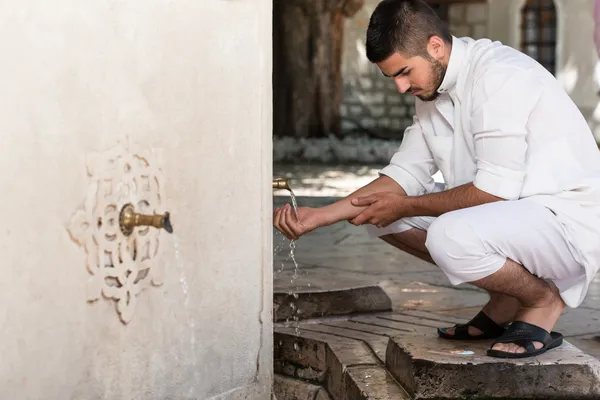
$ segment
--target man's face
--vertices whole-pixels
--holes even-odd
[[[437,90],[440,86],[444,78],[446,71],[446,67],[438,60],[432,57],[426,58],[419,56],[405,57],[399,53],[394,53],[385,60],[377,64],[384,75],[393,78],[399,92],[403,94],[407,92],[416,96],[423,101],[431,101],[436,99],[439,94]]]

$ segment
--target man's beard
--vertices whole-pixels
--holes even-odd
[[[433,92],[427,95],[416,95],[421,100],[427,102],[432,101],[438,98],[440,94],[438,90],[442,83],[444,79],[446,72],[447,68],[439,61],[435,59],[431,59],[431,75],[434,88]]]

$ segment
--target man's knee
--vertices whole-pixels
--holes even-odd
[[[482,239],[469,222],[460,210],[444,214],[435,220],[428,229],[425,245],[436,264],[452,279],[453,274],[457,281],[459,277],[471,274],[476,267],[477,261],[486,257],[488,253]]]

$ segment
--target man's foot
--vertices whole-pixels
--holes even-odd
[[[520,321],[541,328],[549,335],[560,316],[564,308],[564,303],[557,290],[549,290],[548,295],[541,299],[533,305],[529,307],[522,307],[514,321]],[[545,344],[539,341],[531,340],[534,350],[528,349],[521,345],[512,342],[508,343],[497,343],[492,346],[491,350],[507,353],[516,353],[514,354],[530,353],[535,350],[540,350]],[[552,340],[557,339],[559,334],[551,333]],[[528,340],[522,339],[525,343]],[[535,336],[532,332],[532,337]]]
[[[498,293],[490,293],[490,300],[478,315],[466,324],[447,328],[437,329],[440,336],[450,339],[456,335],[456,339],[461,339],[494,338],[500,336],[504,331],[504,326],[513,321],[515,317],[521,308],[521,304],[516,298]],[[468,330],[464,333],[465,325]]]

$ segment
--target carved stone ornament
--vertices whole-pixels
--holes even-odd
[[[162,285],[164,275],[164,267],[158,260],[160,234],[162,230],[150,227],[137,227],[131,235],[127,236],[120,230],[119,215],[124,205],[133,204],[137,212],[150,214],[163,211],[164,196],[161,171],[154,164],[155,160],[151,160],[150,155],[121,143],[108,151],[91,154],[87,160],[87,171],[90,182],[83,207],[74,213],[68,230],[71,236],[85,251],[87,268],[91,275],[87,285],[87,297],[90,302],[96,301],[103,295],[117,302],[116,309],[122,322],[127,323],[132,319],[135,309],[138,295],[150,285]]]

